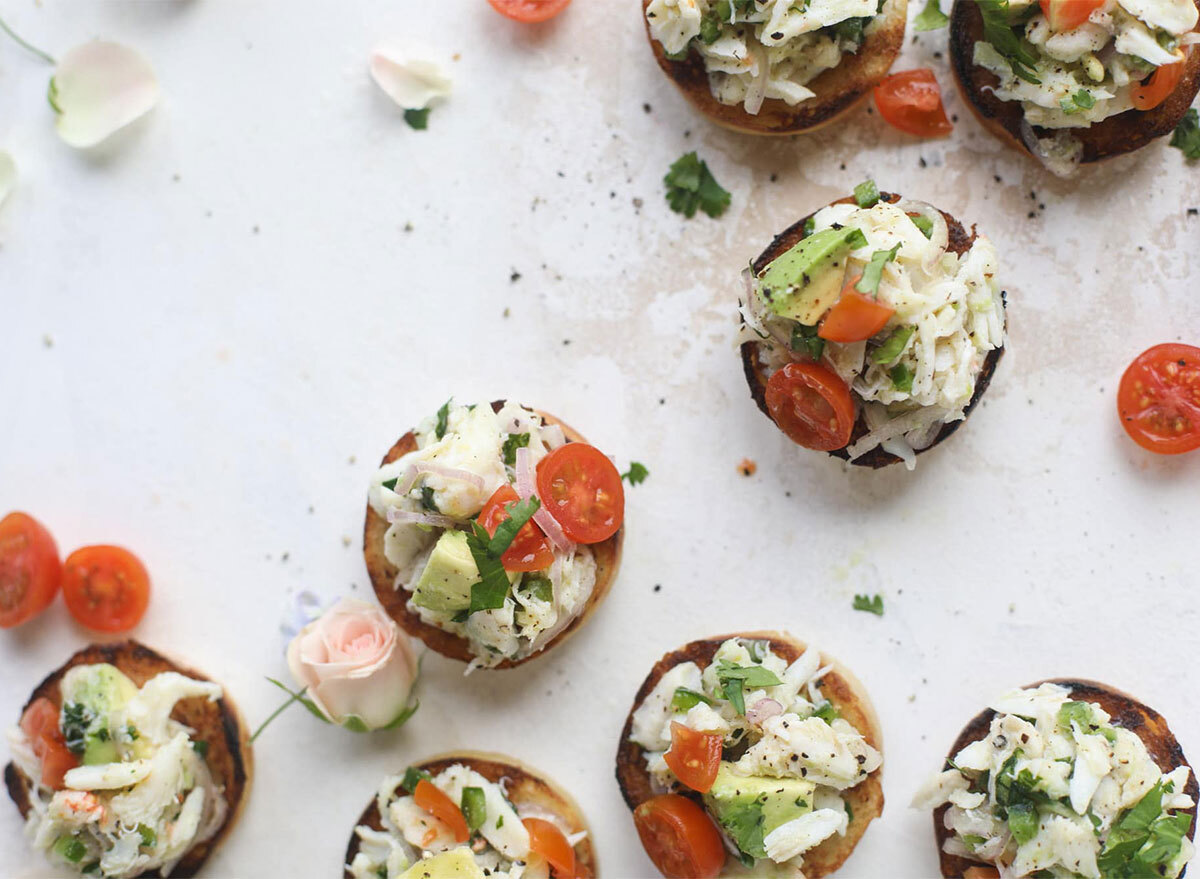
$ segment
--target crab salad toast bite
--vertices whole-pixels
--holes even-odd
[[[219,685],[177,665],[134,641],[84,648],[38,686],[24,709],[18,726],[7,733],[12,759],[4,771],[9,794],[25,819],[28,838],[58,868],[80,874],[125,879],[142,876],[187,877],[195,875],[237,819],[250,787],[251,751],[243,721]]]
[[[875,712],[860,682],[836,661],[786,635],[772,632],[757,632],[693,642],[663,657],[644,681],[625,724],[617,756],[617,778],[648,857],[666,878],[753,875],[816,879],[836,871],[850,855],[870,823],[882,813],[882,736]]]
[[[1195,47],[1200,10],[1194,0],[956,0],[950,18],[950,48],[953,73],[970,107],[986,129],[1014,147],[1039,159],[1052,173],[1068,177],[1079,165],[1134,151],[1175,129],[1200,89],[1200,52]]]
[[[384,779],[377,794],[358,821],[346,853],[344,879],[551,879],[586,879],[596,875],[596,857],[585,818],[572,798],[538,773],[509,758],[500,755],[466,752],[433,758]]]
[[[801,4],[790,0],[642,0],[646,31],[659,66],[692,104],[717,123],[746,133],[783,135],[814,129],[855,107],[886,76],[903,43],[908,0],[810,0]]]
[[[617,570],[623,536],[624,494],[621,477],[611,460],[558,419],[510,401],[466,406],[450,401],[392,446],[371,481],[364,536],[364,553],[376,595],[386,610],[402,627],[441,654],[470,663],[468,669],[513,667],[557,644],[578,627],[606,596]]]
[[[1053,680],[1003,694],[966,726],[952,747],[942,771],[931,777],[913,799],[913,807],[934,810],[934,828],[944,877],[1048,877],[1052,879],[1115,877],[1179,877],[1192,857],[1197,784],[1181,748],[1161,715],[1124,693],[1093,681]]]
[[[830,204],[782,232],[743,274],[745,294],[741,310],[743,368],[755,403],[796,443],[873,469],[901,461],[912,470],[917,455],[945,439],[957,429],[981,398],[1003,351],[1005,339],[1005,299],[997,278],[999,257],[992,241],[927,203],[879,192],[871,180],[855,188],[855,195]]]

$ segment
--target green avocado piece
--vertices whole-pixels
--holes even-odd
[[[766,836],[781,825],[812,811],[812,803],[816,785],[803,779],[793,778],[777,778],[737,775],[732,770],[732,764],[722,761],[712,788],[704,797],[706,806],[742,852],[756,858],[767,858],[763,840]]]
[[[759,277],[758,292],[766,306],[775,314],[811,326],[816,324],[824,314],[837,300],[844,283],[847,254],[866,241],[858,228],[825,228],[803,239],[770,263]]]
[[[137,695],[138,688],[125,674],[110,664],[95,664],[76,667],[69,671],[60,684],[64,708],[64,734],[84,765],[97,765],[118,762],[121,758],[112,727],[112,715]]]
[[[438,612],[453,613],[469,609],[471,602],[471,586],[480,579],[478,569],[469,549],[465,532],[448,530],[440,536],[414,589],[413,604]]]
[[[402,874],[398,879],[484,879],[484,874],[468,848],[464,846],[418,861]]]

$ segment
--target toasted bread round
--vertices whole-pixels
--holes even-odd
[[[1150,755],[1160,767],[1168,770],[1180,765],[1190,766],[1178,742],[1170,730],[1165,719],[1152,709],[1125,693],[1100,683],[1083,679],[1062,678],[1041,681],[1027,686],[1032,688],[1044,683],[1058,684],[1070,689],[1074,700],[1096,703],[1112,717],[1112,722],[1133,732],[1144,742]],[[981,868],[981,863],[944,852],[943,845],[951,833],[944,827],[944,816],[950,805],[944,805],[933,811],[934,832],[939,854],[942,877],[962,877],[969,867]],[[996,712],[987,708],[974,717],[960,733],[947,755],[949,761],[967,745],[986,737]],[[1191,772],[1184,792],[1196,800],[1200,800],[1200,789],[1194,772]],[[1196,827],[1194,820],[1187,836],[1194,839]]]
[[[364,530],[364,555],[368,572],[376,595],[386,612],[409,634],[419,638],[431,649],[452,659],[469,662],[475,658],[466,640],[440,628],[422,621],[419,615],[407,607],[409,592],[394,585],[398,570],[387,559],[384,552],[384,537],[389,526],[386,520],[377,514],[368,502]],[[507,659],[492,668],[499,669],[513,668],[547,652],[561,643],[582,625],[608,594],[618,570],[623,543],[624,526],[614,535],[601,543],[589,545],[597,565],[595,585],[586,605],[570,624],[538,652],[517,660]],[[414,431],[409,431],[392,446],[382,460],[381,467],[418,448]],[[548,424],[556,424],[561,427],[568,442],[586,442],[582,435],[568,425],[548,413],[534,410]],[[497,413],[506,401],[495,401],[491,405]]]
[[[974,44],[983,39],[983,18],[975,0],[955,0],[950,17],[949,47],[954,78],[968,105],[985,129],[1014,148],[1028,155],[1034,155],[1021,135],[1024,113],[1020,102],[1001,100],[991,92],[1000,82],[995,74],[973,63]],[[1200,90],[1200,52],[1193,49],[1184,63],[1187,69],[1175,90],[1163,103],[1147,111],[1128,110],[1085,128],[1067,129],[1083,146],[1081,163],[1088,164],[1137,150],[1157,138],[1173,132]],[[1054,133],[1050,130],[1034,128],[1042,137]]]
[[[661,44],[652,38],[645,12],[651,0],[642,0],[642,18],[653,53],[661,69],[691,103],[713,121],[727,128],[744,133],[764,135],[786,135],[815,130],[848,112],[861,103],[887,74],[902,48],[907,18],[907,0],[886,0],[882,10],[865,29],[863,42],[856,54],[843,56],[837,67],[825,71],[807,85],[816,95],[794,107],[779,99],[766,99],[757,115],[748,114],[743,105],[725,105],[713,97],[703,59],[693,50],[685,60],[673,61],[668,58]]]
[[[486,752],[462,751],[432,757],[413,766],[435,775],[455,764],[465,765],[495,783],[503,782],[508,800],[521,812],[524,808],[537,815],[548,813],[556,817],[571,833],[588,832],[574,847],[580,879],[597,875],[597,860],[592,836],[582,810],[568,793],[530,767],[506,756]],[[354,826],[366,825],[376,830],[384,830],[374,795]],[[359,850],[361,840],[352,829],[344,864],[350,864]],[[354,879],[347,869],[344,879]]]
[[[917,456],[940,444],[958,429],[975,408],[987,389],[1004,350],[1003,346],[989,353],[976,380],[975,392],[964,411],[964,419],[944,424],[933,442],[923,449],[916,451]],[[744,371],[751,394],[757,406],[767,417],[771,418],[765,397],[768,376],[759,356],[760,342],[749,341],[742,344],[740,350]],[[752,262],[752,269],[757,275],[771,262],[793,246],[804,237],[804,223],[816,213],[814,212],[794,224],[775,237],[771,244]],[[948,249],[960,255],[969,250],[977,237],[974,226],[969,233],[956,218],[941,210],[949,228]],[[900,458],[878,446],[850,462],[854,465],[876,469],[899,462]],[[849,446],[870,431],[861,411],[851,434]],[[846,448],[841,448],[827,453],[842,460],[850,460]],[[898,202],[902,196],[892,193],[881,193],[881,200],[891,203]],[[854,202],[853,196],[832,202],[836,204]]]
[[[684,662],[693,661],[702,669],[709,665],[722,643],[734,637],[769,641],[772,651],[789,663],[800,657],[808,647],[788,634],[771,631],[755,631],[693,641],[665,655],[656,663],[638,691],[623,728],[616,758],[616,777],[626,803],[631,811],[655,795],[645,763],[645,749],[630,740],[634,713],[667,671]],[[810,879],[818,879],[836,871],[851,854],[872,820],[881,815],[884,803],[880,766],[857,786],[841,792],[853,814],[845,836],[835,836],[804,853],[804,875]],[[821,653],[821,662],[833,668],[821,680],[821,691],[843,717],[859,731],[870,745],[882,753],[882,731],[873,706],[861,682],[846,668],[827,654]],[[702,804],[701,795],[681,789],[682,793]],[[727,867],[733,857],[727,855]]]
[[[249,794],[253,764],[253,756],[246,725],[234,703],[225,695],[214,703],[202,698],[185,699],[176,704],[170,717],[194,730],[193,740],[208,742],[208,751],[204,758],[216,782],[221,785],[228,810],[224,823],[214,836],[190,849],[171,873],[171,877],[192,877],[196,875],[219,844],[224,840],[239,817]],[[68,670],[81,665],[106,663],[115,666],[140,687],[159,673],[173,671],[197,680],[209,680],[205,676],[180,665],[135,641],[130,640],[106,645],[92,645],[77,652],[62,666],[47,677],[33,692],[25,707],[44,697],[61,708],[60,682]],[[33,781],[12,763],[5,767],[5,782],[10,796],[24,818],[30,812]],[[158,871],[150,871],[139,875],[156,876]]]

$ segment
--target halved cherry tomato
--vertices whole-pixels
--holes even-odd
[[[1123,374],[1118,391],[1118,410],[1122,425],[1133,440],[1146,449],[1161,454],[1178,454],[1200,448],[1200,348],[1177,343],[1168,343],[1152,347],[1137,357]]]
[[[0,628],[14,627],[41,613],[54,600],[60,586],[62,567],[55,542],[47,530],[33,518],[21,512],[13,512],[0,519]]]
[[[1106,0],[1040,0],[1041,9],[1049,24],[1051,29],[1056,32],[1074,29],[1085,23],[1093,12],[1105,5]]]
[[[847,343],[865,340],[880,332],[896,310],[854,289],[861,276],[855,276],[844,287],[838,300],[821,321],[818,331],[818,336],[829,341]]]
[[[559,523],[567,537],[578,543],[593,544],[607,539],[618,531],[624,518],[624,495],[621,477],[613,463],[595,447],[581,442],[572,442],[558,448],[543,458],[537,466],[538,495],[543,504]]]
[[[548,539],[538,526],[531,520],[519,530],[511,545],[500,558],[506,571],[525,572],[542,570],[550,566],[554,559],[553,550]],[[477,520],[487,531],[492,536],[500,524],[510,517],[505,507],[520,500],[519,495],[510,485],[505,484],[498,488],[485,504]]]
[[[528,831],[530,838],[530,850],[542,856],[552,867],[555,879],[576,879],[576,858],[574,850],[565,836],[557,826],[549,821],[537,818],[523,818],[522,822]]]
[[[1183,60],[1175,63],[1159,66],[1149,77],[1138,84],[1131,86],[1130,97],[1135,108],[1142,111],[1147,111],[1163,103],[1177,87],[1185,72],[1190,50],[1188,46]]]
[[[498,12],[507,17],[520,22],[531,23],[543,22],[561,13],[569,4],[571,0],[489,0],[490,5]]]
[[[664,756],[666,764],[683,784],[700,793],[706,793],[711,789],[719,770],[722,755],[723,735],[699,733],[682,724],[673,721],[671,725],[671,746]]]
[[[448,826],[458,843],[466,842],[470,836],[468,824],[460,809],[450,797],[425,778],[418,782],[414,792],[414,801],[416,805]]]
[[[635,825],[647,855],[666,879],[714,879],[720,874],[725,862],[725,849],[719,832],[714,823],[699,805],[686,797],[675,794],[663,794],[644,801],[634,812]]]
[[[42,784],[55,790],[62,790],[65,773],[79,765],[78,759],[67,747],[59,726],[59,710],[48,698],[40,697],[25,710],[20,721],[21,728],[30,742],[32,750],[42,765]]]
[[[81,548],[71,553],[64,562],[63,593],[68,609],[77,622],[90,629],[108,632],[123,632],[132,628],[141,620],[149,604],[150,584],[148,573],[138,558],[127,550],[117,546],[99,545]]]
[[[892,74],[880,82],[874,89],[874,100],[881,115],[888,123],[901,130],[920,137],[937,137],[949,134],[953,128],[945,113],[939,85],[931,69],[921,68]]]
[[[849,443],[856,417],[855,407],[847,384],[836,374],[822,363],[790,363],[772,375],[767,384],[765,399],[772,418],[788,437],[798,444],[815,450],[828,451],[841,448]]]

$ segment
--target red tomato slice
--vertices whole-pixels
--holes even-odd
[[[945,136],[951,132],[953,127],[945,113],[939,86],[932,70],[926,67],[892,74],[879,83],[874,90],[874,100],[881,115],[888,123],[901,130],[914,135],[927,138]]]
[[[837,374],[823,364],[805,362],[788,364],[772,375],[768,382],[765,395],[767,407],[774,421],[797,444],[816,450],[827,451],[841,448],[849,443],[856,417],[855,405],[847,385]]]
[[[711,789],[719,770],[722,755],[723,739],[721,735],[697,732],[682,724],[673,721],[671,725],[671,746],[664,756],[665,762],[683,784],[700,793],[706,793]]]
[[[1145,80],[1130,87],[1130,97],[1135,108],[1142,111],[1150,110],[1164,102],[1174,91],[1184,75],[1190,51],[1190,46],[1185,51],[1184,59],[1179,62],[1160,66]]]
[[[640,804],[634,812],[635,825],[647,855],[666,879],[714,879],[720,874],[725,862],[725,850],[719,831],[704,809],[692,800],[678,794],[667,794],[654,797]]]
[[[567,537],[578,543],[593,544],[608,539],[620,529],[624,515],[624,495],[621,477],[613,463],[595,447],[581,442],[572,442],[558,448],[543,458],[537,466],[537,480],[538,494],[543,504],[559,523]]]
[[[1040,0],[1041,9],[1050,26],[1051,30],[1056,31],[1072,30],[1085,23],[1093,12],[1105,5],[1106,0]]]
[[[141,620],[148,606],[150,594],[149,574],[138,558],[121,547],[101,545],[81,548],[71,553],[64,563],[63,593],[68,609],[77,622],[90,629],[108,632],[123,632],[132,628]]]
[[[829,341],[848,343],[868,339],[880,332],[895,312],[893,308],[857,291],[855,286],[861,278],[860,274],[851,279],[843,289],[838,300],[822,320],[818,332],[818,336]]]
[[[531,851],[542,856],[552,867],[555,879],[576,879],[577,872],[575,852],[566,837],[556,825],[549,821],[537,818],[525,818],[521,820],[529,833]]]
[[[541,571],[553,563],[553,550],[547,537],[534,522],[530,521],[517,532],[517,536],[501,558],[505,570],[517,572]],[[490,535],[494,535],[498,526],[510,517],[505,507],[521,500],[512,486],[506,484],[497,489],[484,506],[477,519]]]
[[[471,837],[468,825],[460,809],[450,797],[428,780],[423,779],[417,783],[414,793],[414,801],[416,805],[449,827],[458,843],[465,843]]]
[[[507,17],[520,22],[531,23],[542,22],[554,17],[563,11],[569,4],[571,0],[488,0],[491,6],[498,12]]]
[[[32,749],[42,764],[42,783],[55,790],[62,790],[65,773],[79,765],[78,759],[67,747],[59,726],[59,709],[49,699],[42,697],[33,702],[22,715],[20,725],[30,742]]]
[[[33,518],[21,512],[13,512],[0,519],[0,628],[14,627],[40,614],[53,600],[59,589],[63,569],[55,542],[47,530]]]
[[[1200,348],[1175,342],[1152,347],[1137,357],[1123,374],[1117,394],[1118,411],[1122,425],[1133,440],[1146,449],[1161,454],[1179,454],[1200,448]]]

